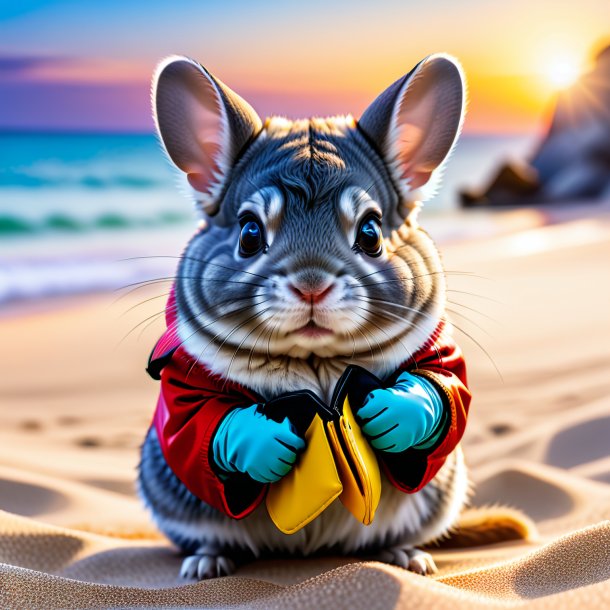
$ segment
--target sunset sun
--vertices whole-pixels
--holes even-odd
[[[581,70],[578,60],[575,57],[565,56],[563,57],[554,57],[549,63],[546,69],[546,76],[550,84],[557,89],[563,89],[572,85],[579,77]]]

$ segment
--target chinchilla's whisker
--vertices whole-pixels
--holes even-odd
[[[163,293],[143,300],[136,304],[130,307],[122,313],[121,313],[119,317],[123,317],[133,310],[151,301],[164,297],[168,297],[172,292],[166,292],[168,293]]]
[[[471,271],[457,270],[450,270],[444,269],[445,272],[453,274],[467,275],[473,277],[486,280],[493,281],[493,279],[486,276],[482,276],[475,273]],[[437,253],[425,257],[421,257],[417,259],[409,258],[404,258],[400,257],[407,265],[411,265],[418,264],[419,262],[439,257]],[[406,243],[396,248],[396,252],[399,252],[405,249],[410,247],[410,244]]]
[[[124,299],[137,290],[156,284],[170,282],[181,279],[199,279],[193,276],[169,276],[169,277],[149,279],[129,284],[114,290],[113,292],[118,292],[129,289],[129,290],[115,299],[111,305],[114,305]]]
[[[390,344],[391,344],[396,340],[399,338],[393,338],[382,328],[374,322],[369,318],[365,318],[364,316],[360,316],[367,320],[367,322],[371,324],[380,331],[387,337],[389,345]],[[357,306],[358,308],[368,312],[369,313],[373,313],[368,310],[368,309],[361,306]],[[384,369],[385,367],[385,359],[384,361]]]
[[[444,270],[444,275],[465,276],[471,278],[480,279],[493,282],[495,279],[485,276],[472,272],[467,271],[451,270]]]
[[[155,318],[144,325],[138,334],[136,341],[139,341],[143,335],[145,331],[155,323],[159,318]],[[176,311],[176,307],[175,304],[173,308],[171,308],[167,307],[166,310],[172,310]]]
[[[260,334],[266,330],[265,325],[268,321],[265,317],[260,322],[253,327],[245,336],[234,351],[224,376],[225,380],[230,379],[230,374],[231,368],[236,357],[246,341],[256,330],[262,326],[263,328]],[[268,308],[261,313],[268,311],[272,308]]]
[[[237,284],[265,288],[266,286],[265,284],[261,284],[252,282],[248,282],[236,280],[219,279],[203,277],[199,279],[204,283],[211,282],[216,282],[224,284],[228,283],[233,284]]]
[[[374,337],[372,333],[368,332],[377,345],[377,348],[382,358],[383,362],[383,368],[385,371],[386,363],[384,351],[378,340]],[[361,314],[355,311],[352,312],[357,315],[367,323],[375,324],[371,322],[372,321]],[[371,348],[371,356],[374,361],[374,353]],[[359,325],[357,329],[361,330]],[[363,332],[363,337],[364,335],[366,339],[366,334],[365,336]],[[367,343],[370,345],[367,339]],[[363,329],[366,330],[366,328]]]
[[[359,287],[377,287],[388,284],[412,282],[422,276],[418,276],[416,277],[410,277],[398,278],[376,282],[363,284],[359,284]]]
[[[381,303],[385,305],[406,311],[408,311],[432,320],[438,319],[420,310],[415,307],[410,307],[407,305],[403,305],[399,303],[394,303],[385,299],[380,299],[375,297],[363,296],[356,296],[353,298],[370,303]],[[404,320],[410,324],[413,324],[413,322],[409,320]],[[382,306],[377,308],[383,310]]]
[[[253,320],[258,318],[271,309],[271,306],[259,312],[255,312],[252,316],[250,316],[239,324],[233,327],[233,328],[224,338],[217,349],[215,353],[214,360],[220,351],[232,335],[247,324]]]
[[[256,350],[259,341],[264,334],[268,332],[270,337],[271,334],[280,323],[278,322],[274,325],[270,325],[264,326],[261,332],[257,335],[251,348],[248,355],[247,368],[248,371],[252,370],[251,367],[252,363],[252,359]]]
[[[147,322],[153,320],[166,313],[167,307],[161,311],[151,315],[141,321],[132,328],[121,340],[117,346],[118,347],[136,330],[141,326]],[[231,299],[223,302],[222,305],[230,302],[235,302],[244,299]],[[218,319],[225,315],[231,315],[232,312],[223,312],[223,314],[216,319]],[[203,313],[203,310],[195,316],[197,317]],[[253,297],[246,297],[251,300]],[[176,308],[175,304],[173,308]]]
[[[270,299],[268,294],[265,293],[260,295],[240,297],[238,298],[227,299],[215,305],[215,308],[232,303],[247,301],[245,306],[221,312],[209,322],[197,327],[194,334],[212,325],[225,317],[229,317],[247,311],[253,307],[268,302]],[[200,317],[206,310],[201,310],[184,322],[187,323]],[[262,298],[263,300],[254,301],[258,298]]]
[[[390,283],[403,282],[412,282],[417,279],[439,275],[447,276],[450,275],[457,275],[478,278],[488,280],[488,278],[465,272],[439,270],[407,277],[396,278],[364,284],[358,284],[362,287],[374,287]]]
[[[419,309],[377,298],[365,296],[356,296],[355,299],[370,303],[374,305],[377,303],[381,303],[385,305],[417,314],[425,317],[436,322],[437,318],[419,310]],[[408,324],[414,328],[419,328],[417,324],[412,320],[405,320]],[[387,311],[387,310],[377,305],[377,310]],[[440,354],[435,346],[439,359],[442,361]]]
[[[130,288],[130,286],[134,286],[134,284],[121,287],[114,290],[115,293],[124,290],[128,291],[120,295],[114,299],[110,306],[114,306],[120,301],[126,298],[131,294],[137,290],[152,285],[159,283],[163,283],[173,281],[173,278],[169,279],[165,279],[147,280],[144,282],[138,282],[136,286]],[[128,290],[126,289],[131,288]]]
[[[454,322],[452,322],[452,326],[471,340],[485,355],[489,360],[502,382],[505,382],[502,375],[494,360],[489,353],[480,342],[476,340],[473,336],[459,326]],[[412,308],[381,299],[374,299],[371,297],[354,297],[362,299],[367,298],[376,301],[380,301],[391,307],[413,311],[432,319],[432,317],[414,308]]]
[[[475,297],[479,298],[500,304],[505,304],[500,301],[491,297],[484,295],[467,291],[447,288],[446,291],[449,292],[457,293]]]
[[[151,278],[144,280],[127,284],[114,290],[114,292],[118,292],[135,286],[139,286],[157,283],[173,281],[180,279],[196,279],[195,277],[187,276],[177,276],[174,275],[170,276],[166,276],[155,278]]]
[[[278,322],[274,328],[267,341],[267,356],[269,361],[270,361],[272,360],[272,356],[270,352],[271,344],[273,336],[273,332],[274,333],[279,330],[281,326],[281,322]]]
[[[263,294],[259,295],[227,299],[216,304],[215,307],[219,307],[226,304],[240,302],[246,300],[252,300],[256,298],[267,296],[264,292]],[[232,309],[228,312],[222,312],[210,322],[198,327],[196,331],[189,336],[186,340],[190,338],[200,330],[204,329],[220,320],[224,315],[229,316],[235,313]],[[201,310],[196,314],[189,317],[184,323],[188,323],[197,318],[205,312],[205,310]],[[155,322],[154,319],[143,327],[138,336],[138,341],[147,328]],[[177,311],[177,305],[175,303],[170,309],[169,305],[166,309],[170,310]],[[246,307],[248,308],[252,305],[257,305],[258,303],[253,302]],[[181,341],[178,346],[182,345],[185,341]]]
[[[446,271],[434,271],[429,273],[414,275],[416,276],[394,278],[377,282],[373,282],[364,284],[360,283],[359,286],[362,287],[377,287],[386,284],[397,283],[401,283],[412,282],[416,280],[424,277],[428,277],[438,275],[445,275]]]
[[[447,299],[447,303],[458,306],[473,312],[487,319],[496,324],[501,325],[501,323],[496,319],[472,307],[459,302],[453,300]]]
[[[408,279],[415,279],[434,275],[455,276],[461,276],[492,281],[492,278],[476,274],[473,272],[454,270],[443,270],[434,271],[424,274],[418,274]],[[354,277],[358,281],[374,275],[388,271],[400,271],[400,269],[395,267],[389,267],[387,268],[381,269],[362,276]],[[363,285],[377,285],[376,283]]]
[[[360,284],[361,287],[368,287],[373,286],[375,287],[386,284],[395,283],[412,282],[413,280],[425,276],[420,275],[412,278],[399,278],[375,283],[371,284]],[[453,300],[447,299],[447,302],[472,311],[484,317],[497,324],[500,324],[497,320],[486,314],[470,306]],[[482,298],[487,298],[480,295],[476,295]],[[452,291],[455,292],[464,292],[462,291]]]
[[[190,277],[186,276],[177,278],[178,279],[195,279],[199,280],[204,283],[211,282],[219,282],[224,284],[228,283],[265,288],[267,285],[253,282],[249,282],[238,280],[221,279],[213,278],[208,278],[202,275],[203,276],[196,276]],[[160,280],[152,280],[149,282],[151,284],[159,282],[167,281],[169,280],[162,279]],[[132,284],[124,287],[125,288],[136,284]],[[139,282],[140,285],[145,282]]]
[[[402,316],[393,313],[383,308],[377,307],[374,312],[362,306],[356,306],[372,314],[379,315],[388,319],[390,317],[402,322],[408,322],[410,328],[420,329],[421,327],[413,321],[408,321]],[[412,360],[414,364],[417,364],[413,354],[406,346],[400,337],[395,337],[397,339],[408,353],[410,360]],[[443,361],[437,347],[434,344],[434,348],[440,361]],[[416,313],[418,310],[411,308]]]
[[[267,280],[270,278],[264,275],[259,274],[243,270],[218,263],[213,262],[209,260],[199,258],[188,255],[175,256],[165,255],[154,255],[152,256],[145,256],[131,257],[119,260],[119,262],[133,261],[134,260],[149,259],[166,258],[182,260],[192,260],[206,265],[210,265],[232,271],[239,273],[247,274]]]
[[[352,353],[350,357],[351,360],[353,360],[355,356],[356,352],[356,343],[355,338],[352,332],[346,329],[347,334],[349,335],[352,341],[353,346]]]
[[[481,276],[469,271],[453,270],[442,269],[424,274],[419,274],[410,278],[403,278],[388,280],[392,282],[403,281],[412,281],[419,278],[435,275],[444,275],[445,277],[449,275],[473,277],[480,279],[491,279],[484,276]],[[401,272],[401,266],[390,265],[390,266],[360,276],[356,276],[354,279],[359,282],[363,279],[388,271]],[[407,258],[401,258],[402,262],[406,263],[407,267],[411,267],[429,259],[436,258],[437,253],[417,259]],[[364,286],[376,286],[384,282],[360,285]],[[397,248],[397,252],[407,247],[407,244]]]
[[[361,334],[368,346],[371,356],[371,360],[374,360],[375,354],[373,350],[372,345],[368,339],[368,338],[361,328],[361,324],[357,323],[356,330]],[[354,313],[367,322],[368,322],[368,319],[354,311],[346,312],[347,313]]]
[[[180,347],[193,336],[200,331],[217,322],[224,317],[234,315],[246,311],[252,307],[252,302],[246,306],[226,312],[223,312],[204,325],[197,327],[197,329],[187,337],[179,342],[176,346],[176,348]],[[243,298],[226,300],[219,304],[219,305],[246,300],[252,300],[252,297],[245,297]],[[200,316],[206,310],[201,310],[185,320],[185,324],[187,324]],[[167,332],[177,333],[177,319],[173,326],[167,328]],[[117,349],[126,338],[129,334],[135,330],[134,327],[121,341],[117,346]],[[156,320],[151,320],[139,335],[151,324]],[[173,305],[173,310],[177,311],[177,306]],[[139,324],[146,322],[146,319]]]
[[[412,282],[419,278],[428,276],[429,275],[437,275],[443,272],[436,272],[424,275],[420,275],[412,277],[395,278],[393,279],[370,283],[364,284],[359,284],[360,287],[377,287],[388,284],[401,283],[405,283]]]
[[[133,256],[129,258],[118,259],[120,263],[128,261],[132,261],[151,258],[171,258],[179,260],[190,260],[194,261],[222,269],[227,269],[227,271],[233,271],[236,273],[244,273],[248,275],[252,275],[255,277],[259,277],[264,280],[269,280],[268,276],[255,273],[234,267],[230,267],[227,265],[222,265],[219,263],[214,263],[213,261],[184,254],[181,256],[171,256],[167,255],[149,256]]]
[[[374,313],[381,316],[387,319],[391,317],[399,321],[405,322],[403,317],[397,315],[379,308],[374,312],[365,307],[359,306],[359,305],[355,306],[370,314]],[[409,355],[409,359],[416,363],[413,354],[406,346],[402,340],[400,336],[393,338],[388,335],[383,329],[379,329],[387,335],[390,342],[396,341],[395,340],[399,341],[405,350]]]
[[[415,313],[435,321],[435,318],[415,308],[389,301],[388,300],[365,296],[357,296],[356,299],[378,302],[390,307]],[[454,312],[470,322],[475,326],[479,326],[477,323],[462,314],[458,312]],[[482,328],[480,329],[491,337],[489,332]],[[458,327],[453,322],[453,326]]]
[[[122,295],[116,299],[115,303],[124,298],[133,291],[143,287],[160,283],[184,279],[190,279],[199,280],[203,282],[214,282],[231,283],[245,285],[250,285],[258,287],[267,287],[263,284],[234,280],[217,279],[211,278],[206,278],[203,276],[170,276],[145,280],[128,284],[122,287],[115,289],[114,292],[118,292],[129,288],[136,287],[123,295]]]
[[[198,355],[193,361],[187,373],[186,378],[187,379],[196,364],[198,363],[208,347],[226,331],[222,329],[208,341]],[[259,313],[257,312],[235,327],[233,329],[222,342],[215,354],[215,358],[226,341],[231,335],[234,332],[259,315]],[[252,304],[250,304],[240,309],[240,312],[251,310]],[[255,304],[260,305],[272,300],[267,298],[266,300]],[[263,311],[268,311],[268,308]],[[200,327],[196,332],[202,328]]]
[[[157,319],[161,316],[165,315],[166,309],[164,309],[149,316],[135,325],[132,329],[127,332],[115,347],[115,349],[118,349],[130,335],[147,322]]]
[[[388,271],[397,271],[401,268],[394,265],[390,265],[388,266],[369,273],[354,277],[355,280],[358,281],[374,275]],[[413,259],[406,259],[400,258],[400,261],[406,263],[407,266],[414,265],[418,262]],[[431,255],[426,257],[422,257],[419,261],[424,261],[433,257]]]
[[[368,339],[366,330],[368,329],[360,327],[360,326],[356,329],[361,333],[369,347],[369,348],[371,355],[372,360],[376,359],[375,358],[375,354],[372,345]],[[372,336],[372,335],[369,330],[368,335]],[[379,353],[383,353],[381,349]],[[356,312],[352,312],[356,314],[358,313]],[[365,319],[365,321],[369,321],[367,320]]]
[[[494,338],[492,334],[479,324],[475,321],[460,312],[450,308],[446,308],[446,312],[447,312],[455,316],[458,316],[467,322],[473,325],[479,330],[491,338]]]
[[[416,259],[407,257],[398,257],[400,263],[404,263],[408,266],[416,265],[420,263],[437,257],[437,253],[426,256],[422,256]],[[355,277],[356,281],[376,274],[399,269],[400,267],[392,264],[388,266],[370,273]],[[397,252],[405,249],[408,245],[400,245],[396,250]]]
[[[223,347],[232,335],[240,329],[247,325],[250,322],[264,315],[268,311],[273,307],[270,306],[260,312],[256,312],[251,316],[250,316],[240,323],[234,326],[231,331],[227,334],[221,342],[216,351],[214,355],[213,360],[215,360],[218,355]],[[206,346],[200,355],[199,358],[205,353]]]
[[[454,323],[453,322],[453,327],[472,341],[485,355],[492,364],[502,383],[504,383],[504,379],[498,367],[493,359],[486,349],[482,346],[480,342],[478,341],[468,333]]]
[[[430,319],[436,319],[428,314],[416,308],[411,307],[384,299],[376,297],[356,295],[354,298],[362,300],[366,299],[367,301],[376,303],[380,303],[392,306],[406,311],[413,312],[426,317]]]

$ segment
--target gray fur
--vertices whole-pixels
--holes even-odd
[[[403,103],[411,88],[409,75],[376,100],[365,116],[369,134],[350,117],[293,121],[275,117],[267,120],[241,151],[234,163],[219,175],[212,202],[209,188],[197,195],[206,224],[190,241],[180,262],[176,280],[177,332],[187,352],[211,371],[251,388],[267,399],[286,391],[307,388],[328,399],[339,376],[349,363],[359,364],[384,378],[420,348],[444,317],[445,287],[442,263],[433,242],[416,222],[417,202],[409,199],[396,171],[401,158],[389,156],[400,104],[401,120],[412,120]],[[403,494],[384,481],[381,502],[374,523],[366,528],[336,502],[308,526],[290,537],[273,527],[263,505],[245,519],[235,522],[191,495],[166,465],[154,431],[150,431],[143,446],[139,490],[161,530],[186,552],[201,556],[184,567],[187,573],[223,571],[229,562],[209,559],[247,552],[254,556],[280,552],[307,554],[332,549],[347,553],[378,552],[391,547],[405,560],[414,556],[405,551],[442,535],[454,522],[466,498],[468,477],[458,449],[431,483],[416,494]],[[418,64],[419,88],[425,75],[430,105],[449,98],[451,109],[459,104],[460,112],[437,117],[427,135],[441,142],[440,148],[426,152],[428,176],[434,173],[450,150],[462,121],[463,88],[439,83],[439,98],[435,98],[435,78],[460,78],[459,68],[443,55]],[[265,226],[268,247],[265,252],[246,259],[238,254],[239,216],[245,209],[257,214]],[[375,259],[353,248],[359,221],[373,210],[382,213],[383,253]],[[160,130],[170,158],[181,155],[182,170],[202,160],[185,158],[179,140],[191,117],[184,117],[187,124]],[[291,287],[330,290],[324,302],[315,307],[297,298]],[[230,159],[243,135],[227,122],[220,125],[229,136],[219,153]],[[204,104],[227,102],[209,83],[210,74],[202,71],[207,83],[200,92]],[[304,336],[297,330],[311,321],[334,332],[315,338]],[[162,70],[158,77],[157,99],[170,100],[182,90],[166,89]]]

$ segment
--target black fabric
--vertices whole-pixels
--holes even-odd
[[[178,347],[174,347],[157,358],[153,358],[154,354],[154,348],[150,355],[146,370],[150,377],[157,381],[161,379],[161,373],[164,367],[170,362],[173,355],[177,348]]]
[[[355,365],[349,365],[336,384],[331,402],[332,408],[338,415],[341,415],[346,395],[349,399],[354,414],[361,407],[369,393],[376,389],[386,387],[386,385],[377,377],[362,367]]]
[[[349,365],[336,384],[331,401],[330,406],[320,399],[314,392],[307,390],[296,391],[283,394],[260,406],[261,412],[271,419],[280,422],[287,416],[300,435],[304,434],[316,413],[325,421],[337,421],[342,414],[344,402],[347,395],[354,413],[362,406],[369,393],[376,389],[388,387],[391,383],[384,382],[362,367],[355,365]],[[394,377],[398,376],[403,371],[398,371]]]
[[[269,401],[260,407],[261,412],[271,419],[280,423],[286,416],[294,426],[299,435],[303,437],[317,412],[322,418],[326,421],[332,418],[332,413],[327,406],[318,398],[316,394],[308,390],[300,390],[302,391],[291,392],[283,394]]]
[[[423,449],[419,449],[412,447],[402,452],[395,453],[375,451],[389,469],[396,480],[407,488],[414,489],[419,486],[426,472],[428,464],[428,457],[440,446],[447,436],[451,422],[451,409],[446,399],[443,399],[444,408],[441,425],[443,430],[437,441],[433,446]]]
[[[227,503],[231,510],[235,514],[239,514],[246,510],[256,499],[260,494],[262,489],[266,484],[255,480],[245,473],[236,472],[228,474],[224,487]]]
[[[287,416],[302,437],[317,413],[325,421],[337,421],[342,413],[345,397],[349,396],[351,406],[355,413],[371,391],[384,385],[377,377],[361,367],[350,364],[336,384],[330,407],[313,392],[308,390],[295,391],[283,394],[269,401],[260,407],[262,413],[274,421],[280,422]]]

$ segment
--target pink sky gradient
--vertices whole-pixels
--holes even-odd
[[[149,81],[156,62],[168,54],[183,53],[198,59],[217,76],[249,100],[261,115],[282,114],[291,117],[345,113],[359,114],[378,93],[430,52],[447,51],[461,59],[468,77],[470,98],[466,132],[524,132],[537,128],[556,91],[547,74],[556,63],[565,59],[584,66],[593,46],[607,34],[607,0],[583,0],[576,5],[545,0],[534,3],[518,0],[510,4],[468,0],[459,3],[433,0],[421,6],[386,0],[377,3],[312,1],[306,9],[275,1],[248,3],[243,0],[229,2],[123,3],[113,0],[101,4],[26,0],[21,5],[0,8],[0,129],[30,129],[151,131]]]

